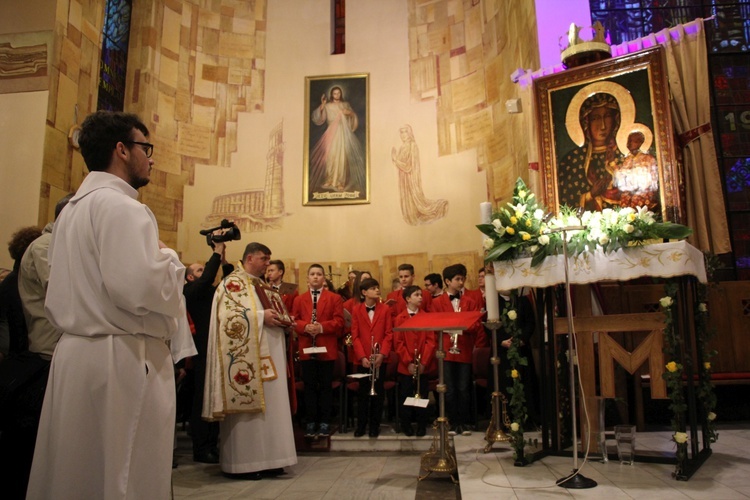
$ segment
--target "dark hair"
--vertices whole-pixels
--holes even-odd
[[[373,278],[367,278],[361,282],[360,285],[360,290],[364,292],[365,291],[371,288],[380,286],[378,281]]]
[[[414,268],[413,265],[409,264],[402,264],[397,267],[398,271],[409,271],[413,276],[414,272]]]
[[[136,114],[99,110],[86,117],[82,124],[79,139],[80,150],[89,171],[105,171],[109,168],[113,151],[118,142],[129,143],[133,137],[133,129],[139,130],[148,138],[149,131]]]
[[[461,276],[465,278],[467,275],[467,271],[466,267],[462,264],[453,264],[444,268],[443,273],[443,277],[445,281],[449,281],[453,279],[453,278],[457,276]]]
[[[30,244],[42,234],[42,232],[37,226],[30,226],[18,229],[12,236],[8,244],[8,248],[11,258],[15,261],[19,261]]]
[[[327,278],[325,280],[326,288],[327,286],[328,291],[335,292],[335,289],[333,284],[331,280]]]
[[[282,272],[282,277],[285,273],[285,266],[282,260],[272,260],[269,262],[269,266],[272,265],[276,265],[281,272]]]
[[[248,256],[260,252],[266,255],[271,255],[271,250],[266,246],[260,243],[256,242],[250,242],[246,247],[243,254],[242,261],[244,262]]]
[[[405,300],[409,300],[407,299],[416,292],[421,290],[421,288],[415,285],[410,285],[403,289],[403,290],[402,294]]]
[[[62,198],[58,201],[55,207],[55,219],[56,221],[60,214],[63,209],[74,195],[74,193],[70,193]]]
[[[441,276],[437,273],[431,273],[424,277],[424,281],[428,281],[432,284],[438,285],[438,286],[441,290],[443,287],[443,281]]]
[[[325,275],[325,270],[322,265],[315,263],[313,264],[311,264],[308,268],[307,274],[309,274],[310,270],[311,270],[314,268],[318,268],[322,270],[324,275]]]

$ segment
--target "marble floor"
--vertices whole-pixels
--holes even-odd
[[[581,473],[598,483],[597,487],[585,490],[566,490],[555,485],[556,480],[569,474],[572,468],[572,458],[546,457],[524,468],[513,467],[512,452],[507,445],[496,444],[492,452],[483,454],[483,434],[476,432],[471,436],[454,437],[460,484],[455,486],[446,475],[434,475],[423,481],[417,481],[423,444],[408,451],[379,451],[370,444],[370,451],[337,451],[300,454],[298,465],[288,468],[284,476],[255,482],[234,480],[223,477],[218,466],[192,463],[189,438],[182,432],[178,432],[176,456],[179,466],[173,472],[174,499],[348,499],[485,499],[590,498],[613,500],[618,499],[707,499],[715,500],[750,498],[750,423],[719,426],[719,441],[712,446],[713,454],[687,483],[671,479],[672,465],[637,462],[633,465],[622,465],[616,461],[601,463],[593,458],[581,466]],[[637,434],[636,448],[640,450],[673,450],[668,431]],[[392,431],[385,429],[382,436],[393,439]],[[615,443],[610,441],[610,453]]]

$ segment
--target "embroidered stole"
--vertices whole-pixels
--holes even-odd
[[[267,340],[260,325],[259,316],[264,311],[255,291],[255,279],[240,268],[232,273],[218,286],[214,299],[207,357],[207,381],[204,394],[203,417],[212,420],[223,420],[225,414],[240,413],[257,413],[265,411],[263,382],[276,379],[277,373],[268,347]]]

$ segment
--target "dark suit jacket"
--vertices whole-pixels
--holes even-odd
[[[217,275],[219,268],[222,267],[223,275],[226,276],[234,271],[234,266],[230,264],[221,265],[221,254],[212,253],[204,268],[202,276],[194,281],[185,283],[183,290],[186,302],[186,309],[192,320],[195,327],[194,343],[199,354],[205,357],[207,350],[208,332],[210,324],[210,317],[214,293],[216,288],[213,284]]]
[[[323,333],[317,335],[316,346],[321,347],[326,346],[327,353],[317,354],[316,360],[333,361],[337,359],[338,354],[338,338],[343,335],[344,327],[343,304],[342,298],[338,294],[322,289],[317,305],[317,322],[323,326]],[[310,355],[302,353],[304,348],[312,347],[312,336],[304,332],[305,326],[311,323],[312,315],[312,297],[309,291],[298,296],[294,301],[292,314],[295,318],[295,330],[298,336],[299,352],[299,359],[302,361],[310,359]]]
[[[360,366],[362,357],[371,357],[371,339],[374,338],[374,342],[379,344],[380,348],[380,353],[385,357],[384,362],[386,362],[392,348],[393,337],[391,311],[389,307],[381,303],[376,304],[372,321],[370,320],[365,303],[360,303],[353,308],[351,329],[354,354],[353,363]]]

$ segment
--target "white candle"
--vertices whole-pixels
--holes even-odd
[[[485,275],[485,293],[487,316],[488,321],[495,321],[499,320],[499,304],[495,281],[494,270],[492,273],[488,272]],[[480,215],[482,224],[487,224],[491,223],[492,205],[490,202],[484,202],[480,204]],[[484,240],[484,235],[481,239]]]

